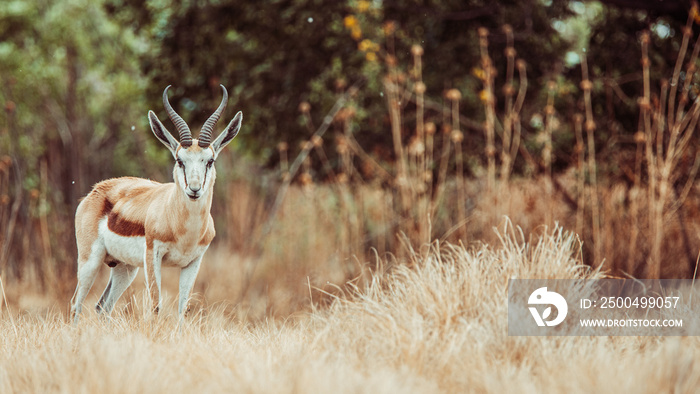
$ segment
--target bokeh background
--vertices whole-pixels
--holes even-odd
[[[197,302],[234,304],[247,317],[286,316],[332,299],[348,281],[360,280],[366,270],[387,269],[377,264],[436,242],[499,243],[493,228],[511,220],[526,238],[559,224],[579,237],[582,261],[613,276],[690,278],[695,275],[700,240],[697,185],[698,121],[697,26],[700,16],[692,2],[528,0],[522,1],[478,1],[286,0],[257,2],[226,0],[6,0],[0,3],[0,232],[0,272],[8,305],[24,310],[65,309],[75,286],[76,258],[73,218],[79,200],[101,179],[129,175],[169,182],[173,159],[151,134],[145,114],[151,108],[165,121],[160,95],[171,83],[170,102],[196,131],[221,100],[219,84],[226,86],[231,97],[222,124],[240,109],[245,114],[242,131],[217,162],[218,175],[213,209],[217,233],[195,288]],[[176,273],[165,286],[176,293]],[[127,299],[143,285],[139,279]],[[103,283],[98,282],[92,292],[99,294]]]

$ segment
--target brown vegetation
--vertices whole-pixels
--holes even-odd
[[[509,278],[594,278],[602,275],[581,264],[579,244],[574,235],[566,235],[558,227],[527,244],[517,230],[508,225],[500,229],[498,246],[478,245],[469,248],[445,243],[421,251],[405,249],[406,257],[390,261],[381,259],[379,268],[361,284],[349,287],[326,308],[315,307],[282,321],[270,320],[251,323],[246,319],[246,306],[220,303],[196,309],[181,333],[177,333],[175,307],[169,304],[159,319],[143,320],[141,316],[148,303],[143,292],[131,293],[110,320],[90,314],[76,327],[64,323],[62,313],[25,314],[0,321],[0,392],[187,392],[196,391],[217,392],[474,392],[692,392],[700,381],[700,368],[696,362],[700,349],[695,338],[615,337],[507,337],[507,287]],[[208,287],[227,288],[237,276],[230,269],[243,265],[217,253],[210,257],[198,291]],[[317,294],[306,302],[317,302]]]

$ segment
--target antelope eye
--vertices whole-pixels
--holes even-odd
[[[209,159],[208,163],[207,161],[207,166],[211,167],[214,163],[214,159]]]
[[[184,168],[184,163],[181,161],[183,160],[177,159],[177,165],[182,168],[183,166]]]

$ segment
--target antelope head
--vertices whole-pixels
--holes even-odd
[[[212,135],[214,127],[226,107],[228,96],[227,91],[222,84],[223,98],[218,108],[206,121],[202,127],[198,139],[193,139],[188,125],[175,111],[169,103],[167,93],[170,85],[163,91],[163,103],[167,113],[179,133],[180,141],[176,140],[163,125],[153,111],[149,111],[148,115],[151,128],[155,136],[169,149],[175,160],[173,172],[174,181],[190,200],[195,201],[208,194],[215,178],[215,172],[214,163],[222,149],[231,142],[240,130],[243,114],[239,111],[220,135],[212,143]]]

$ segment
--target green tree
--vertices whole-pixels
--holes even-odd
[[[140,173],[148,161],[144,155],[147,126],[143,95],[147,80],[141,71],[140,57],[149,49],[148,43],[108,17],[101,2],[89,0],[38,0],[30,2],[14,1],[0,2],[0,99],[6,109],[0,115],[0,151],[7,155],[7,177],[1,191],[7,203],[0,207],[2,211],[3,248],[0,257],[0,269],[15,268],[21,263],[52,264],[51,245],[65,257],[72,257],[72,217],[79,198],[87,193],[93,183],[102,178],[122,173]],[[13,242],[24,237],[31,239],[31,243]],[[34,231],[37,221],[44,231]],[[47,226],[48,221],[57,226]]]
[[[355,100],[356,110],[354,128],[361,144],[371,151],[374,146],[387,147],[391,144],[382,80],[386,72],[385,55],[391,52],[406,71],[410,68],[412,44],[421,44],[425,49],[426,65],[424,69],[429,95],[440,103],[444,91],[450,88],[460,88],[466,103],[465,114],[479,119],[482,111],[478,95],[480,81],[469,72],[478,62],[479,45],[476,36],[477,27],[489,27],[497,66],[504,69],[503,54],[506,42],[500,27],[508,23],[513,26],[519,54],[529,65],[533,78],[539,79],[557,72],[568,44],[559,38],[551,23],[552,18],[562,18],[571,13],[565,1],[509,1],[496,3],[479,0],[463,1],[366,1],[278,0],[259,3],[236,0],[185,1],[167,5],[161,0],[110,0],[108,9],[122,23],[149,34],[158,45],[142,66],[153,82],[148,89],[154,103],[165,85],[173,84],[173,103],[194,122],[202,122],[218,101],[218,84],[222,83],[231,89],[232,105],[246,114],[243,138],[247,148],[254,149],[266,158],[272,157],[278,142],[285,141],[294,149],[311,135],[298,108],[303,100],[310,103],[314,121],[317,125],[336,100],[339,92],[356,83],[363,84]],[[388,21],[396,21],[392,47],[388,49],[384,28]],[[371,56],[361,47],[366,40],[379,47]],[[356,17],[356,26],[348,26],[347,16]],[[441,119],[441,111],[433,111],[432,117]]]

